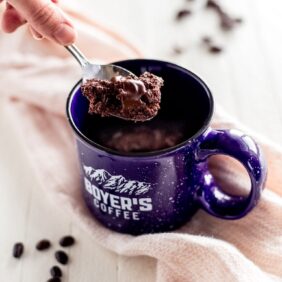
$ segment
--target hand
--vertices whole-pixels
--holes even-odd
[[[56,42],[62,45],[68,45],[74,42],[76,35],[75,31],[70,21],[66,17],[61,9],[55,4],[60,0],[7,0],[6,9],[3,14],[2,25],[3,30],[8,33],[14,32],[17,28],[26,23],[28,23],[33,36],[37,39],[47,38]],[[0,3],[4,1],[0,0]]]

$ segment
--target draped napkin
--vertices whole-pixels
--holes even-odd
[[[181,228],[173,232],[136,236],[120,234],[109,230],[100,225],[89,213],[81,197],[78,161],[74,143],[74,137],[66,120],[65,109],[67,95],[80,76],[80,69],[78,65],[62,47],[47,41],[34,41],[24,27],[14,35],[0,35],[0,54],[10,54],[0,57],[1,76],[0,77],[1,95],[6,97],[5,107],[12,126],[16,127],[34,166],[34,171],[41,183],[41,188],[53,203],[62,207],[101,245],[119,254],[129,256],[149,256],[157,259],[157,274],[156,278],[157,282],[180,281],[247,281],[282,281],[282,172],[282,149],[264,138],[255,134],[225,115],[218,107],[212,124],[213,128],[238,128],[250,134],[260,143],[267,159],[269,171],[266,187],[259,205],[245,218],[235,221],[226,221],[215,218],[202,211],[198,211],[191,221]],[[77,45],[93,60],[101,62],[109,62],[141,56],[140,52],[126,40],[112,31],[84,16],[83,12],[69,2],[64,8],[74,22],[79,34]],[[210,167],[218,182],[229,191],[249,190],[249,182],[244,171],[238,163],[224,157],[219,163],[217,156],[210,160]]]

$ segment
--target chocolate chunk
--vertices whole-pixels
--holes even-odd
[[[185,51],[180,47],[176,46],[174,47],[173,48],[173,53],[176,55],[180,55]]]
[[[210,53],[215,53],[213,54],[219,53],[223,51],[223,48],[214,44],[212,38],[208,36],[206,36],[202,38],[202,42],[205,44],[208,49]]]
[[[214,8],[214,9],[222,11],[220,10],[222,10],[221,7],[217,1],[212,0],[208,0],[206,4],[206,7],[210,8]]]
[[[50,248],[51,244],[49,240],[45,239],[44,239],[40,241],[36,244],[36,249],[40,251],[46,250]]]
[[[138,121],[145,121],[154,117],[160,108],[161,94],[160,89],[163,84],[163,79],[149,72],[144,72],[139,78],[130,76],[126,77],[119,76],[113,77],[110,81],[97,79],[91,79],[82,84],[82,93],[89,101],[89,113],[93,114],[93,113],[101,115],[102,117],[113,116],[129,120]]]
[[[71,236],[64,236],[59,242],[59,244],[63,247],[67,247],[71,246],[75,244],[75,239]]]
[[[212,9],[218,14],[220,21],[220,25],[223,30],[228,31],[232,30],[238,22],[237,19],[232,18],[228,13],[224,11],[224,10],[218,2],[214,0],[208,0],[206,6],[207,8],[211,8]]]
[[[223,51],[222,47],[217,46],[213,45],[209,47],[209,52],[212,53],[217,54],[222,52]]]
[[[63,251],[56,251],[55,253],[55,257],[58,262],[64,265],[66,265],[67,264],[69,259],[68,260],[68,255]]]
[[[240,24],[243,23],[243,19],[241,18],[235,18],[234,20],[235,22]]]
[[[208,45],[212,43],[212,38],[208,36],[204,36],[202,39],[202,42]]]
[[[61,269],[57,266],[53,266],[50,270],[50,273],[53,278],[58,277],[62,277],[62,273]]]
[[[13,247],[13,256],[16,258],[20,258],[23,254],[24,250],[24,246],[23,243],[22,243],[18,242],[20,243],[15,243],[15,245]]]
[[[176,20],[179,21],[191,15],[192,14],[191,10],[185,9],[181,9],[183,10],[178,11],[176,15]]]
[[[50,278],[47,282],[61,282],[61,279],[58,277],[52,277],[54,278]]]
[[[229,16],[228,14],[224,13],[222,13],[221,16],[221,20],[220,24],[222,28],[222,29],[227,31],[231,30],[235,27],[236,23],[234,19]]]

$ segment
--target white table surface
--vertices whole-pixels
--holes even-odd
[[[189,6],[198,11],[194,16],[180,23],[174,23],[175,9],[189,5],[188,1],[180,0],[145,0],[139,1],[125,0],[113,1],[83,0],[95,18],[126,34],[147,53],[149,57],[173,61],[192,70],[205,80],[212,90],[216,101],[230,113],[251,128],[267,136],[273,141],[282,144],[282,81],[281,77],[282,61],[282,2],[278,0],[237,0],[224,2],[233,14],[242,16],[246,22],[230,34],[223,34],[217,27],[217,18],[212,11],[202,11],[200,7],[204,1],[196,0]],[[49,268],[55,262],[50,253],[40,254],[34,250],[34,244],[43,237],[51,238],[54,243],[64,234],[73,234],[80,242],[70,250],[71,264],[64,268],[64,281],[74,282],[149,281],[155,281],[155,260],[146,257],[130,258],[116,255],[97,245],[89,235],[84,233],[63,210],[54,206],[44,198],[22,145],[17,139],[17,132],[9,126],[3,103],[0,97],[0,252],[0,281],[19,282],[38,282],[47,280]],[[222,55],[210,55],[200,43],[202,35],[211,35],[227,48]],[[11,249],[15,241],[24,241],[27,249],[23,259],[17,261],[11,257]],[[179,56],[172,56],[171,49],[176,44],[187,46],[187,52]]]

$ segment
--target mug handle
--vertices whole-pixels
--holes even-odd
[[[255,207],[259,199],[266,180],[267,170],[265,160],[260,149],[253,139],[240,131],[235,129],[223,130],[214,130],[210,129],[205,134],[197,152],[197,159],[200,161],[204,161],[209,157],[213,155],[220,154],[226,155],[234,158],[240,162],[244,166],[248,173],[251,181],[251,190],[248,196],[235,196],[227,194],[220,189],[214,180],[213,177],[208,170],[203,177],[203,183],[197,192],[198,201],[199,201],[202,208],[210,214],[217,217],[227,219],[238,219],[244,216]]]

